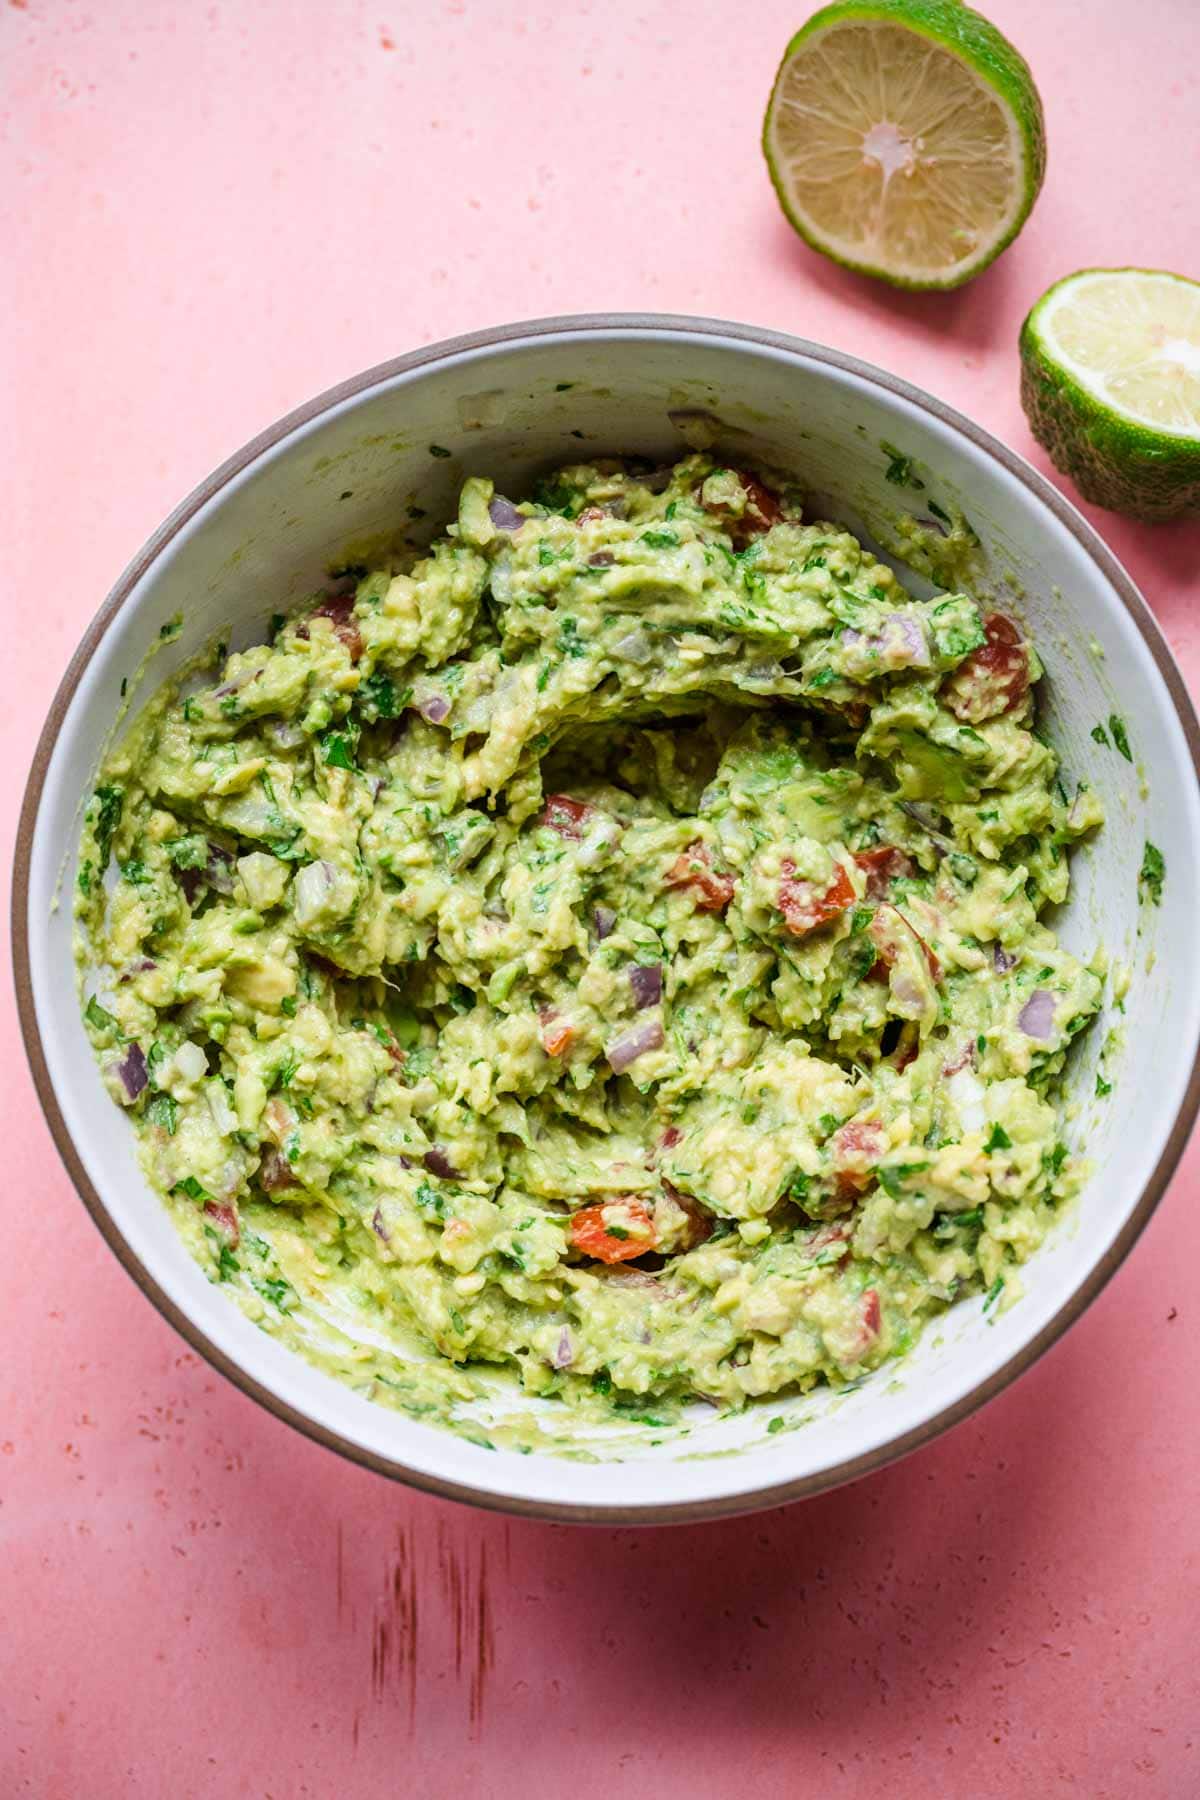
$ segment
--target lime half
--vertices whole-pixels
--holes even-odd
[[[1034,306],[1021,329],[1022,403],[1035,436],[1087,500],[1147,521],[1200,513],[1200,283],[1166,272],[1125,268],[1083,270],[1056,283]]]
[[[957,0],[838,0],[812,16],[790,42],[778,73],[764,122],[763,147],[774,185],[787,219],[812,247],[848,267],[909,288],[954,288],[985,268],[1020,230],[1040,189],[1045,167],[1045,135],[1041,102],[1026,62],[993,25]]]

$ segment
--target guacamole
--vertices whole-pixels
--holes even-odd
[[[696,1398],[727,1408],[822,1381],[843,1385],[909,1348],[924,1323],[957,1300],[1002,1307],[1079,1176],[1056,1105],[1064,1057],[1100,1005],[1101,975],[1065,951],[1040,916],[1068,894],[1068,848],[1102,816],[1085,782],[1068,792],[1033,715],[1040,660],[1016,619],[958,591],[919,601],[842,527],[806,518],[788,479],[693,454],[673,468],[607,461],[564,468],[519,501],[467,479],[455,522],[426,550],[346,573],[252,647],[213,655],[159,692],[106,762],[86,811],[76,903],[86,1023],[113,1099],[128,1110],[147,1173],[198,1260],[263,1326],[379,1400],[450,1418],[497,1368],[566,1405],[665,1419]]]

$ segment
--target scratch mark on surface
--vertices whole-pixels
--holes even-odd
[[[388,1568],[383,1596],[376,1605],[372,1636],[371,1669],[371,1692],[376,1703],[384,1704],[392,1685],[406,1693],[410,1736],[415,1732],[419,1608],[416,1563],[404,1526],[398,1526],[395,1555]]]
[[[481,1539],[479,1549],[479,1567],[474,1609],[474,1659],[471,1671],[468,1710],[469,1723],[472,1734],[477,1740],[481,1733],[487,1680],[494,1663],[494,1630],[488,1580],[487,1549],[486,1542]]]

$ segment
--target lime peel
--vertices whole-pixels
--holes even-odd
[[[1200,284],[1165,271],[1121,268],[1081,270],[1055,283],[1032,308],[1020,331],[1022,403],[1032,431],[1056,465],[1092,503],[1150,522],[1200,514]]]

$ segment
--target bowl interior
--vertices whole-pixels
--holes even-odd
[[[183,506],[122,579],[64,681],[35,775],[21,856],[28,856],[27,904],[18,886],[18,972],[27,943],[26,1016],[36,1013],[35,1070],[62,1152],[111,1242],[150,1293],[224,1369],[296,1422],[377,1465],[448,1492],[531,1510],[611,1516],[729,1510],[843,1479],[918,1441],[1000,1385],[1082,1307],[1127,1249],[1162,1187],[1194,1111],[1200,970],[1187,942],[1200,887],[1195,718],[1149,615],[1082,521],[1025,467],[996,453],[982,434],[898,384],[814,347],[688,322],[550,326],[416,354],[267,435]],[[902,517],[961,507],[980,539],[978,590],[1026,622],[1046,663],[1042,724],[1061,752],[1067,781],[1085,774],[1106,802],[1108,826],[1075,857],[1073,896],[1054,923],[1068,947],[1086,957],[1099,942],[1134,974],[1122,1012],[1111,1000],[1070,1061],[1070,1143],[1085,1147],[1096,1168],[1079,1203],[1023,1272],[1025,1297],[1000,1316],[984,1317],[978,1299],[954,1307],[907,1359],[839,1397],[821,1389],[722,1419],[698,1407],[685,1435],[598,1433],[587,1446],[595,1462],[486,1449],[362,1400],[282,1348],[247,1321],[189,1258],[137,1167],[127,1122],[104,1093],[76,1010],[70,901],[82,804],[130,683],[130,708],[220,631],[251,642],[270,618],[318,588],[330,567],[359,560],[398,531],[429,535],[451,516],[463,476],[486,473],[512,495],[552,464],[619,452],[671,458],[714,439],[731,461],[751,459],[796,470],[821,515],[835,517],[888,551]],[[1162,849],[1168,867],[1161,908],[1139,903],[1137,874],[1147,838]],[[1090,736],[1114,712],[1127,722],[1132,761]],[[1095,1098],[1095,1057],[1111,1028],[1113,1096]],[[554,1431],[553,1402],[523,1401],[543,1414]],[[159,632],[178,615],[183,629],[165,644]],[[924,592],[923,577],[897,563],[903,578]]]

